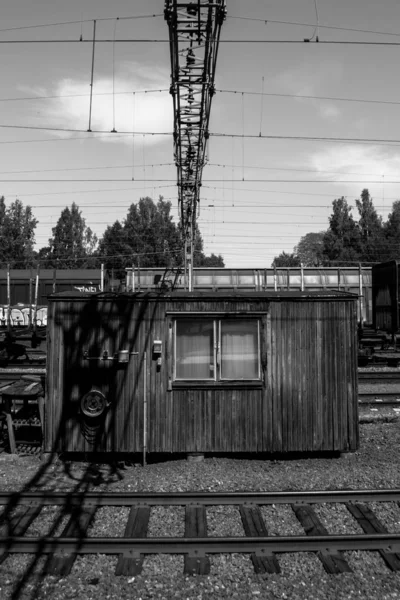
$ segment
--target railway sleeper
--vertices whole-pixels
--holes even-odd
[[[297,518],[303,527],[307,535],[312,536],[325,536],[330,535],[313,509],[309,504],[291,504],[292,508]],[[326,572],[330,574],[336,574],[346,572],[353,572],[343,555],[341,551],[320,551],[316,553]]]
[[[362,528],[364,532],[368,534],[379,533],[384,534],[389,532],[386,528],[379,520],[373,512],[367,505],[360,503],[346,503],[346,507]],[[400,571],[400,555],[380,549],[378,551],[388,567],[393,571]]]

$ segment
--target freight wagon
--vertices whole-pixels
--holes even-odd
[[[374,329],[388,333],[394,336],[399,333],[400,328],[399,307],[399,293],[400,279],[399,274],[400,262],[395,260],[372,266],[372,290],[373,312],[373,323]]]
[[[371,324],[373,320],[372,309],[372,287],[371,268],[345,267],[335,268],[292,267],[273,269],[194,268],[193,289],[200,291],[221,291],[225,290],[258,291],[305,291],[338,290],[346,291],[359,295],[358,309],[358,320],[362,314],[363,323]],[[47,317],[47,296],[53,292],[76,291],[95,293],[103,289],[117,292],[122,290],[151,291],[166,289],[186,289],[183,273],[162,268],[128,269],[129,281],[115,279],[110,272],[105,272],[102,279],[102,269],[55,270],[49,269],[39,271],[38,296],[38,305],[43,308],[41,319],[43,323]],[[11,306],[19,304],[30,305],[34,300],[35,294],[36,270],[10,270],[10,282]],[[7,270],[0,270],[0,305],[7,306]]]

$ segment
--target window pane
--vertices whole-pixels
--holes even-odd
[[[259,379],[258,323],[256,320],[223,320],[221,323],[221,378],[226,379]]]
[[[213,321],[193,320],[182,320],[180,319],[176,321],[176,379],[214,379]]]

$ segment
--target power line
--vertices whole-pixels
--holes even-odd
[[[319,141],[339,143],[357,143],[383,145],[400,145],[400,139],[357,138],[326,137],[324,136],[292,136],[278,135],[226,133],[217,132],[208,134],[213,137],[221,137],[255,139],[284,140],[307,141]],[[82,129],[48,127],[44,126],[38,126],[6,124],[0,124],[0,128],[36,130],[42,130],[59,132],[88,133],[92,133]],[[127,131],[117,131],[117,135],[142,136],[171,136],[173,132],[153,132]],[[93,130],[93,133],[109,135],[114,135],[112,132],[104,130]]]
[[[210,162],[205,165],[213,167],[213,166],[225,168],[236,168],[240,169],[243,168],[251,170],[264,170],[277,171],[300,172],[323,173],[346,175],[361,175],[382,176],[382,173],[367,173],[343,171],[327,170],[309,169],[305,169],[285,167],[269,167],[250,165],[232,165],[217,163],[210,163]]]
[[[64,195],[82,194],[101,193],[113,192],[124,191],[144,191],[147,189],[144,187],[138,188],[132,187],[126,188],[107,188],[84,190],[77,190],[58,192],[60,191],[53,192],[31,193],[8,194],[8,196],[15,196],[19,198],[43,196]],[[168,185],[152,186],[152,188],[158,189],[162,189],[174,187],[175,189],[176,185]]]
[[[0,32],[14,31],[19,30],[31,29],[48,27],[70,25],[74,24],[91,23],[93,22],[93,19],[83,19],[75,21],[59,22],[51,23],[22,26],[5,28],[1,28]],[[134,16],[114,17],[96,18],[96,21],[102,21],[123,20],[131,20],[144,19],[158,17],[162,17],[163,15],[161,12],[160,14],[138,15]]]
[[[360,143],[380,145],[400,145],[400,140],[394,139],[361,138],[345,138],[335,137],[313,136],[293,136],[275,135],[245,134],[211,133],[208,135],[215,137],[243,138],[250,139],[259,139],[282,140],[307,141],[317,141],[345,143]]]
[[[57,99],[66,98],[89,97],[90,94],[66,94],[64,95],[58,95],[38,96],[24,97],[4,98],[0,98],[0,102],[16,101],[25,100],[38,100]],[[142,90],[138,90],[115,92],[100,92],[91,94],[95,96],[118,95],[144,94],[157,93],[163,92],[164,93],[169,92],[169,88],[162,88],[158,89]]]
[[[302,183],[319,183],[317,184],[330,183],[361,184],[399,184],[400,180],[386,180],[383,182],[380,180],[341,180],[337,179],[333,180],[309,179],[263,179],[241,178],[239,179],[230,179],[229,182],[240,183]],[[113,178],[103,179],[95,178],[97,179],[7,179],[0,179],[0,183],[77,183],[88,182],[86,183],[101,182],[130,182],[134,183],[136,182],[152,184],[154,182],[176,182],[176,179],[168,179],[164,178],[158,179],[140,179],[136,178],[118,179]],[[221,178],[215,178],[213,179],[207,179],[203,180],[205,183],[220,182],[226,181]]]
[[[220,44],[275,44],[304,45],[306,42],[308,46],[316,43],[319,45],[341,45],[376,46],[391,46],[395,47],[400,45],[400,42],[359,41],[347,40],[319,40],[319,42],[313,42],[309,40],[294,40],[280,39],[276,40],[256,39],[221,39]],[[90,39],[31,39],[27,40],[0,40],[0,44],[71,44],[75,43],[80,44],[88,43],[92,44],[94,40]],[[157,43],[168,44],[170,40],[164,39],[138,38],[115,39],[117,40],[105,38],[96,39],[96,44],[101,43],[148,43],[153,44]]]
[[[265,92],[230,90],[220,89],[215,90],[220,93],[240,94],[251,95],[257,95],[276,97],[286,97],[290,98],[311,99],[321,100],[338,101],[360,103],[385,104],[388,105],[399,105],[400,102],[396,101],[392,101],[378,100],[346,98],[342,97],[318,96],[299,94],[270,93]]]
[[[29,140],[12,140],[0,141],[0,144],[14,144],[25,143],[23,144],[32,143],[60,142],[70,141],[74,141],[78,140],[89,141],[93,140],[104,139],[106,136],[106,132],[101,135],[79,136],[74,136],[62,138],[52,138]],[[112,136],[114,140],[114,138],[122,137],[126,138],[128,134],[123,134],[113,133],[109,132],[107,135]]]
[[[51,127],[41,126],[19,125],[9,124],[0,124],[0,128],[11,129],[16,129],[41,130],[60,132],[88,133],[109,134],[113,135],[114,132],[103,130],[93,130],[89,131],[84,129],[62,128]],[[119,131],[118,134],[121,135],[138,135],[142,136],[149,135],[172,135],[172,132],[147,132]]]
[[[228,15],[228,19],[246,20],[247,21],[261,22],[265,24],[269,23],[299,26],[304,26],[311,27],[315,28],[315,23],[311,23],[297,22],[277,20],[247,17]],[[355,28],[351,28],[340,26],[336,26],[322,25],[318,23],[319,28],[343,31],[372,34],[380,35],[393,36],[399,37],[400,35],[399,33],[395,33],[384,31],[361,29]]]
[[[76,167],[56,169],[45,169],[41,170],[35,169],[30,170],[10,171],[0,171],[0,174],[5,174],[9,173],[13,174],[30,173],[58,172],[76,171],[97,170],[118,169],[131,168],[133,165],[110,166],[106,166],[102,166],[90,167]],[[135,165],[135,168],[152,167],[174,166],[174,163],[153,163],[155,164],[139,165]]]

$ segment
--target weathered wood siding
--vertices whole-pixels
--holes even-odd
[[[356,307],[352,302],[302,301],[271,302],[266,332],[267,342],[267,386],[263,410],[264,433],[263,451],[338,451],[355,450],[358,446],[357,350]]]
[[[298,297],[282,298],[280,294],[260,293],[246,297],[218,294],[206,298],[182,293],[168,296],[138,294],[103,298],[55,296],[50,300],[48,347],[48,399],[46,409],[45,449],[60,451],[140,452],[143,448],[144,382],[147,388],[147,448],[149,452],[266,452],[355,450],[358,445],[356,299],[342,298],[333,300]],[[257,313],[261,326],[261,363],[263,367],[263,381],[253,385],[226,383],[192,385],[172,383],[173,361],[172,325],[175,314],[195,313],[205,314],[233,314],[242,316]],[[102,391],[110,402],[105,420],[92,430],[79,413],[80,398],[93,387]],[[123,366],[111,361],[88,361],[82,356],[85,349],[91,357],[102,355],[105,349],[111,356],[121,348],[140,353]],[[158,368],[152,349],[154,339],[163,341],[162,365]],[[144,356],[147,352],[146,371]]]

